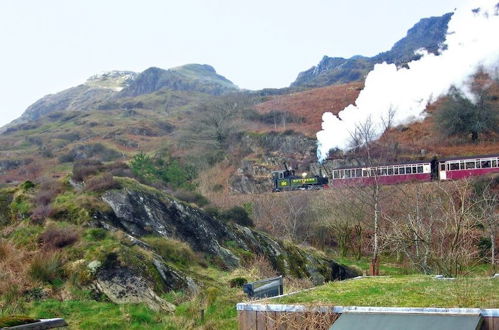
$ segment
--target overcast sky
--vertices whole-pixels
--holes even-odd
[[[250,1],[228,0],[143,0],[139,1],[123,0],[1,0],[0,5],[0,91],[0,127],[20,116],[25,108],[43,96],[80,84],[93,74],[110,70],[126,70],[141,71],[152,66],[167,68],[189,63],[211,64],[220,73],[242,88],[287,87],[299,73],[318,63],[323,55],[349,57],[357,54],[371,56],[391,48],[420,18],[441,15],[471,0],[421,0],[417,1],[383,0],[374,1],[364,0],[254,0]]]

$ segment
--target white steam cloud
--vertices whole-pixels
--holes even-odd
[[[328,111],[323,114],[322,130],[317,133],[318,143],[317,156],[321,162],[327,157],[329,150],[336,148],[344,150],[348,149],[351,135],[359,124],[370,120],[375,130],[375,137],[379,138],[384,132],[384,121],[393,112],[392,125],[406,124],[424,119],[426,106],[440,97],[447,94],[451,86],[455,86],[471,99],[473,98],[469,88],[469,83],[473,75],[480,69],[488,73],[492,76],[496,76],[499,62],[499,3],[495,0],[481,0],[471,2],[467,7],[457,9],[449,22],[445,47],[438,56],[424,52],[419,60],[410,62],[407,68],[397,68],[394,64],[378,63],[366,78],[365,85],[354,105],[349,105],[338,114],[340,119]]]

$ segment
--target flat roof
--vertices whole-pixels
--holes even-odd
[[[360,329],[381,330],[401,329],[408,330],[478,330],[484,318],[479,314],[406,314],[384,313],[347,312],[345,312],[333,323],[329,330],[343,330]]]

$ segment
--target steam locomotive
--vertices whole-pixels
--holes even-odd
[[[329,175],[322,175],[308,176],[305,172],[301,177],[296,175],[294,171],[289,169],[285,165],[285,171],[272,171],[273,191],[321,189],[331,186],[354,186],[371,185],[375,183],[385,185],[409,182],[418,182],[456,180],[474,176],[479,176],[491,173],[499,173],[499,155],[487,155],[485,156],[463,157],[440,159],[434,158],[430,161],[423,161],[406,163],[388,164],[366,167],[346,167],[333,169]]]

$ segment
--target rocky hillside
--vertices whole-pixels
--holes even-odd
[[[107,107],[110,102],[125,98],[148,94],[164,89],[175,91],[198,92],[214,95],[218,95],[239,90],[236,86],[223,76],[217,74],[214,68],[208,65],[190,64],[166,70],[154,67],[148,69],[140,73],[125,71],[112,71],[92,76],[84,83],[78,86],[67,89],[58,93],[45,96],[27,108],[21,117],[9,125],[9,127],[42,117],[51,113],[61,111],[69,111],[88,110]]]
[[[102,174],[86,176],[86,184],[76,178],[44,182],[40,186],[27,182],[15,188],[0,190],[0,247],[2,254],[0,265],[4,267],[16,258],[23,258],[28,251],[32,259],[26,259],[26,267],[14,268],[4,276],[0,288],[0,296],[8,284],[16,283],[25,292],[39,288],[60,292],[77,288],[91,292],[94,298],[103,296],[115,303],[144,303],[154,310],[171,311],[175,309],[174,305],[160,297],[168,291],[182,291],[193,295],[198,294],[212,281],[225,285],[218,280],[204,278],[196,269],[200,266],[229,271],[250,265],[255,258],[263,258],[277,274],[300,278],[310,278],[315,284],[357,276],[356,272],[314,252],[307,251],[292,244],[277,240],[262,232],[236,224],[237,218],[223,220],[215,215],[151,187],[140,184],[132,178],[115,177],[104,186],[91,185],[92,180],[103,180]],[[43,262],[55,262],[54,269],[46,269],[40,276],[33,267],[50,267]],[[51,296],[55,293],[46,292],[45,296]],[[32,266],[36,259],[40,265]],[[53,287],[56,280],[58,284],[57,288]]]
[[[348,59],[337,57],[324,56],[319,64],[299,74],[297,78],[291,85],[293,87],[318,87],[336,84],[340,84],[363,80],[367,73],[372,70],[375,64],[385,62],[400,65],[419,58],[414,52],[420,49],[425,49],[429,52],[434,53],[438,53],[440,47],[445,38],[448,23],[453,13],[449,13],[439,17],[425,18],[421,20],[410,29],[405,37],[399,41],[388,51],[379,54],[373,57],[355,56]]]

